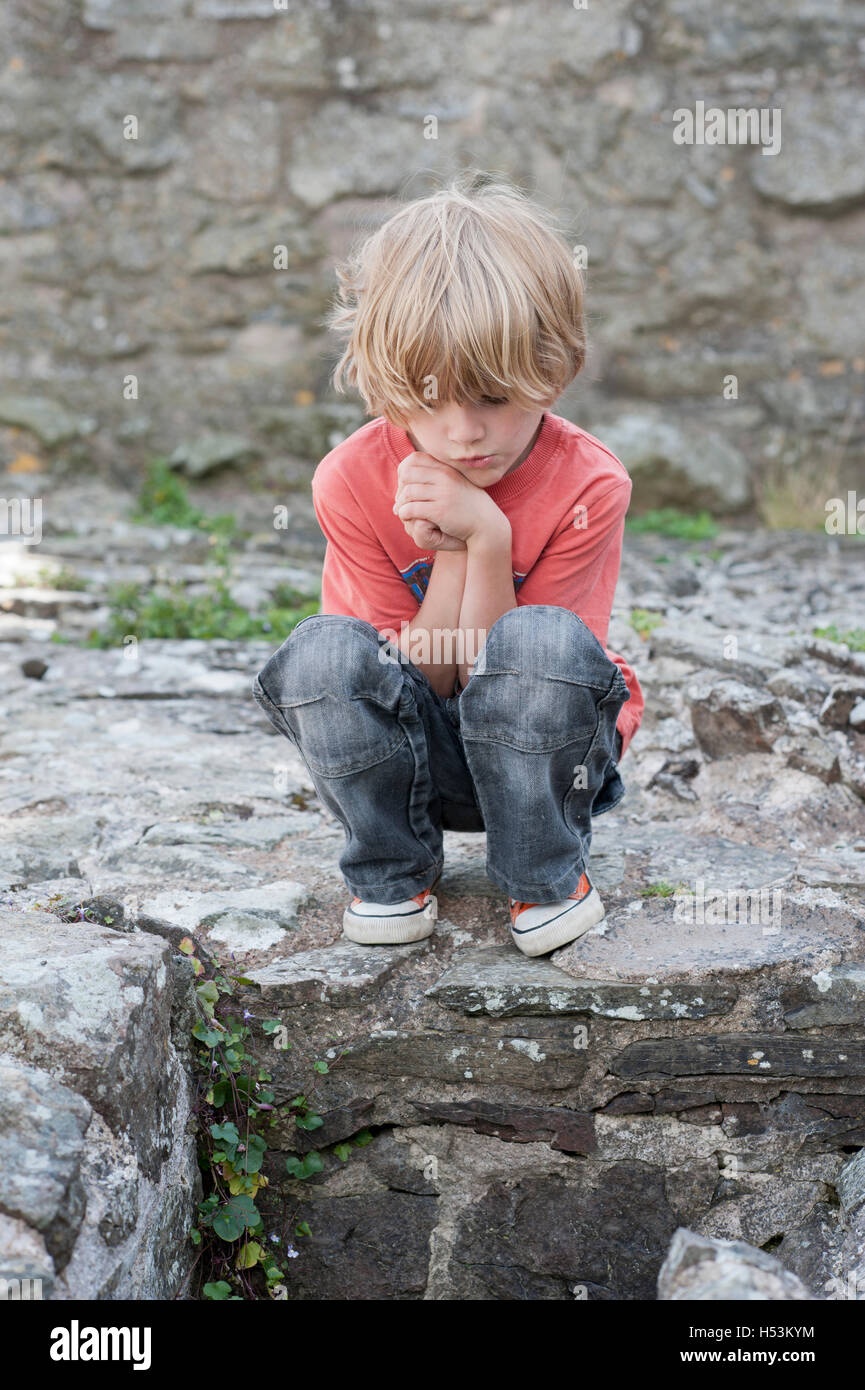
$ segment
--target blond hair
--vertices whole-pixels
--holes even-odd
[[[551,216],[509,183],[466,174],[446,188],[404,205],[337,267],[339,293],[327,323],[346,344],[332,375],[332,385],[342,393],[348,384],[358,389],[372,415],[382,414],[399,425],[420,408],[431,411],[436,401],[506,400],[528,409],[548,407],[581,370],[587,349],[583,319],[584,281],[571,251]]]

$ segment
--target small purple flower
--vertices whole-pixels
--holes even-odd
[[[279,1237],[277,1233],[271,1232],[269,1238],[272,1242],[279,1243]]]
[[[243,1013],[243,1017],[244,1021],[249,1021],[247,1020],[254,1018],[250,1011],[244,1009]]]
[[[287,1258],[292,1259],[298,1257],[299,1252],[290,1242],[286,1242],[286,1254]]]

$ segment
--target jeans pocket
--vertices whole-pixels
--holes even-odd
[[[631,696],[621,671],[616,667],[609,690],[597,703],[597,722],[594,734],[584,757],[575,769],[575,778],[565,795],[562,806],[565,821],[574,833],[585,834],[589,828],[595,800],[609,810],[624,794],[624,786],[618,778],[616,759],[616,725],[620,709]],[[609,781],[607,798],[602,793],[606,781]]]
[[[369,682],[358,681],[350,693],[327,690],[321,693],[295,691],[295,698],[280,705],[280,712],[294,734],[294,739],[311,771],[326,777],[341,777],[361,772],[388,760],[408,743],[407,724],[417,719],[413,695],[404,684],[400,670],[395,664],[383,663]]]
[[[289,739],[292,743],[296,744],[296,740],[289,724],[280,708],[272,701],[263,688],[257,675],[251,688],[254,699],[275,729]]]

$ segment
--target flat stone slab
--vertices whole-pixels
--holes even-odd
[[[266,949],[282,941],[286,931],[297,928],[297,910],[310,901],[310,894],[304,885],[293,880],[279,880],[251,888],[209,892],[167,889],[143,903],[141,914],[171,924],[189,933],[204,931],[213,940],[236,950],[246,951]]]
[[[86,878],[64,876],[30,883],[15,890],[9,890],[6,895],[6,905],[17,911],[23,911],[33,909],[60,914],[67,909],[72,909],[87,901],[92,895],[89,882]]]
[[[725,1014],[732,1009],[738,996],[735,987],[723,984],[660,983],[644,984],[571,977],[549,961],[526,959],[507,946],[459,952],[453,964],[426,993],[444,1007],[472,1016],[507,1017],[517,1015],[565,1015],[589,1013],[613,1019],[631,1020],[697,1018]]]
[[[865,965],[850,964],[832,967],[805,978],[799,987],[808,1001],[785,1012],[785,1021],[790,1028],[809,1028],[830,1025],[865,1024]]]
[[[706,892],[701,909],[699,897],[636,899],[626,906],[608,906],[606,919],[577,941],[552,956],[556,968],[580,979],[637,982],[641,984],[683,982],[700,983],[722,976],[732,980],[768,966],[787,966],[799,976],[865,957],[865,918],[829,890],[782,891],[768,922],[750,920],[750,906],[734,891],[719,900]]]
[[[794,1037],[789,1034],[743,1034],[707,1035],[675,1039],[646,1039],[631,1043],[611,1064],[614,1074],[624,1077],[715,1075],[728,1074],[781,1077],[865,1077],[865,1042],[818,1038],[813,1036]]]
[[[140,843],[128,848],[119,848],[103,856],[97,855],[83,859],[83,864],[97,891],[138,884],[151,886],[175,879],[227,886],[236,883],[254,884],[262,878],[260,873],[241,861],[232,859],[211,845],[174,844],[150,845]]]
[[[658,1284],[658,1300],[738,1301],[813,1301],[813,1295],[797,1276],[788,1270],[773,1256],[744,1242],[704,1237],[680,1227],[675,1233],[666,1259],[659,1273]]]
[[[0,843],[0,891],[24,886],[35,881],[58,877],[75,877],[78,871],[78,862],[68,851],[19,842]]]
[[[68,1258],[84,1213],[85,1199],[79,1173],[85,1135],[93,1111],[87,1101],[39,1069],[0,1055],[0,1168],[2,1172],[2,1203],[5,1214],[22,1219],[42,1233],[55,1260]]]
[[[738,639],[734,649],[729,645],[730,631],[690,616],[687,620],[661,624],[651,632],[650,645],[652,653],[690,662],[701,668],[711,668],[743,681],[760,684],[781,668],[799,659],[802,652],[802,639],[780,637],[753,631],[749,633],[747,642]]]
[[[595,1152],[598,1146],[592,1114],[563,1107],[544,1107],[522,1106],[486,1102],[481,1100],[469,1100],[461,1103],[445,1101],[429,1103],[413,1102],[414,1107],[424,1120],[470,1127],[476,1133],[490,1135],[505,1142],[524,1143],[548,1142],[553,1150],[586,1155]]]
[[[284,838],[318,827],[321,818],[311,813],[296,812],[293,816],[253,816],[246,819],[217,819],[206,821],[165,821],[149,826],[141,838],[141,845],[177,846],[184,845],[207,846],[249,847],[272,851]]]
[[[845,847],[840,849],[827,849],[803,856],[797,861],[796,874],[812,887],[827,886],[850,891],[865,902],[865,842],[861,842],[862,848]]]
[[[182,1076],[170,1072],[174,1055],[169,1043],[173,990],[169,975],[171,948],[160,938],[142,933],[126,934],[91,922],[64,923],[51,914],[32,911],[21,913],[0,909],[0,1050],[46,1071],[57,1081],[84,1096],[115,1132],[129,1130],[146,1171],[157,1171],[174,1138],[171,1128]]]
[[[343,1079],[355,1072],[371,1077],[368,1083],[392,1091],[397,1077],[404,1087],[407,1078],[415,1078],[428,1089],[444,1083],[472,1083],[472,1088],[489,1084],[509,1086],[536,1094],[544,1089],[561,1090],[578,1084],[588,1065],[583,1037],[565,1019],[526,1019],[505,1033],[493,1023],[467,1031],[420,1028],[413,1030],[383,1030],[375,1032],[340,1056],[340,1074]],[[337,1055],[337,1049],[327,1052],[328,1057]]]
[[[400,963],[425,948],[423,944],[385,947],[372,947],[352,944],[337,943],[328,947],[303,952],[272,962],[261,969],[248,972],[247,976],[259,990],[263,999],[277,1007],[316,1002],[344,1006],[357,1003],[366,992],[376,990],[389,978]]]
[[[646,874],[647,884],[661,882],[682,883],[693,888],[699,879],[714,889],[745,888],[751,889],[787,883],[795,876],[797,855],[740,844],[720,836],[690,835],[685,824],[651,822],[644,825],[628,825],[593,828],[593,861],[595,852],[605,855],[614,847],[628,855],[648,855]]]
[[[212,644],[199,641],[174,641],[162,643],[147,640],[138,642],[136,648],[110,652],[93,649],[46,647],[44,655],[49,667],[41,680],[28,682],[37,700],[113,698],[142,700],[187,699],[194,697],[251,698],[251,677],[244,671],[220,668]]]

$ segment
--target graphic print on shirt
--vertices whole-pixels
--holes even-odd
[[[432,569],[432,561],[425,558],[415,562],[400,572],[401,576],[419,602],[422,602],[426,593]],[[513,580],[515,591],[517,591],[526,578],[525,574],[512,571]]]

